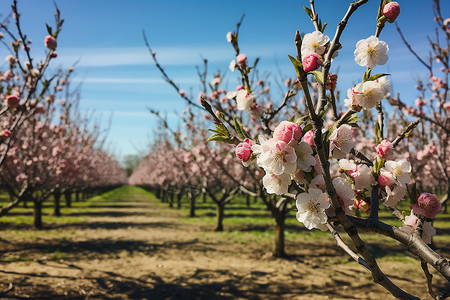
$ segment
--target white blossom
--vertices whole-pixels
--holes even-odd
[[[282,141],[278,141],[272,138],[262,143],[260,148],[256,145],[252,146],[252,151],[256,152],[260,151],[260,153],[257,157],[257,162],[258,166],[262,167],[266,172],[271,173],[276,175],[280,175],[284,173],[291,174],[295,172],[297,165],[296,161],[297,157],[293,148]]]
[[[236,101],[237,103],[237,109],[240,110],[249,110],[255,102],[255,95],[253,94],[254,93],[250,94],[244,89],[237,91]]]
[[[335,147],[339,149],[341,151],[345,153],[350,153],[351,149],[355,146],[353,138],[352,129],[350,125],[346,124],[342,125],[338,128],[334,130],[329,139],[332,144],[331,151]]]
[[[398,203],[400,201],[406,196],[407,191],[405,186],[401,186],[399,185],[392,189],[388,186],[386,186],[387,200],[383,203],[387,206],[394,208]]]
[[[266,189],[267,193],[280,195],[284,194],[288,192],[288,188],[291,182],[291,180],[290,175],[286,174],[276,175],[268,173],[266,173],[266,174],[263,178],[263,184]]]
[[[403,158],[397,162],[395,161],[391,161],[389,160],[385,162],[385,166],[380,170],[381,173],[386,176],[390,176],[397,181],[399,185],[403,185],[408,184],[411,180],[409,173],[411,172],[411,165],[407,160]]]
[[[370,168],[366,165],[362,164],[363,165],[358,165],[358,166],[355,171],[351,175],[353,178],[355,182],[355,189],[359,190],[363,189],[367,189],[376,183],[375,179],[372,173],[372,169]]]
[[[326,49],[326,45],[328,44],[330,40],[328,36],[324,35],[323,34],[322,32],[318,31],[314,31],[314,32],[306,34],[305,35],[302,41],[301,52],[302,56],[302,60],[306,55],[313,53],[315,53],[319,55],[323,55]]]
[[[297,195],[296,204],[298,211],[296,217],[299,222],[303,223],[306,228],[310,230],[317,227],[321,224],[325,224],[327,221],[327,216],[324,211],[330,206],[330,201],[328,195],[320,190],[311,188],[307,192]]]
[[[232,60],[229,65],[229,69],[233,72],[235,70],[236,66],[236,61],[234,60]]]
[[[386,42],[379,40],[376,36],[372,36],[366,39],[358,41],[356,45],[356,49],[354,52],[355,60],[360,66],[364,66],[373,69],[377,65],[384,65],[388,60],[387,51],[388,53],[389,48]]]
[[[343,205],[344,210],[348,213],[352,210],[354,202],[353,198],[354,198],[355,194],[352,188],[352,186],[350,182],[344,178],[340,177],[336,177],[338,178],[334,178],[332,182],[336,190],[336,192],[339,198]]]
[[[297,167],[303,171],[307,172],[311,171],[312,167],[316,164],[316,161],[313,155],[313,151],[310,145],[305,142],[300,142],[300,143],[294,146],[295,152],[297,156]]]
[[[375,81],[365,81],[367,82],[357,84],[353,89],[353,98],[362,108],[366,109],[370,109],[374,107],[384,98],[386,93],[384,88],[380,84]]]

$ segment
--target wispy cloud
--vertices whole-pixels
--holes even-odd
[[[165,84],[166,82],[161,78],[132,78],[126,77],[128,78],[120,77],[76,77],[72,79],[73,82],[82,83],[105,84]],[[176,79],[177,83],[188,84],[194,84],[198,83],[198,79],[195,77],[181,77]]]
[[[153,64],[152,59],[150,54],[145,47],[130,47],[126,48],[69,48],[61,49],[61,54],[58,59],[60,63],[69,65],[74,63],[75,61],[79,61],[78,66],[83,67],[129,66],[132,65]],[[219,46],[190,46],[182,45],[166,47],[154,47],[157,52],[157,58],[164,66],[173,66],[194,65],[202,62],[202,57],[207,59],[212,62],[230,61],[235,53],[229,45],[224,44]],[[269,46],[266,44],[262,45],[254,45],[250,48],[245,49],[248,56],[269,57],[273,57],[274,53],[285,53],[287,49],[279,46]]]

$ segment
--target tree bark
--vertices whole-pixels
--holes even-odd
[[[53,216],[61,216],[60,207],[60,198],[61,194],[60,191],[56,190],[53,194],[54,202],[54,207]]]
[[[283,214],[275,218],[276,222],[276,229],[273,254],[276,257],[284,257],[286,256],[285,249],[285,215]]]
[[[181,208],[182,192],[178,192],[180,193],[177,193],[177,207],[175,208],[179,209]]]
[[[71,207],[72,198],[72,194],[70,190],[67,190],[65,193],[65,206],[67,207]]]
[[[195,217],[196,203],[196,197],[194,192],[191,192],[190,195],[190,215],[188,216],[192,217]]]
[[[217,203],[217,224],[215,230],[215,231],[219,231],[219,232],[223,231],[223,223],[224,213],[225,205],[221,203]]]
[[[42,202],[34,200],[34,210],[33,208],[34,216],[34,228],[38,230],[42,229],[43,228],[42,217]]]

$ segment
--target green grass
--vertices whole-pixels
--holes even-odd
[[[272,243],[275,235],[275,220],[262,202],[254,203],[252,198],[250,207],[246,207],[246,197],[239,196],[234,199],[225,207],[224,232],[212,232],[216,224],[216,205],[208,198],[205,204],[200,197],[197,201],[196,217],[189,218],[189,200],[183,197],[181,209],[169,209],[168,203],[161,203],[152,193],[140,188],[128,186],[125,186],[91,198],[83,202],[72,202],[72,208],[63,207],[65,202],[61,201],[61,211],[64,216],[58,217],[51,216],[53,209],[51,199],[47,202],[43,212],[43,224],[53,224],[52,229],[41,231],[33,231],[31,226],[33,222],[32,208],[17,207],[13,211],[15,215],[8,215],[0,218],[0,223],[19,224],[29,224],[29,229],[7,228],[3,231],[14,238],[29,240],[57,238],[62,239],[68,238],[84,233],[76,230],[58,230],[58,224],[82,223],[88,221],[88,217],[82,213],[99,212],[106,210],[101,205],[115,206],[123,204],[123,200],[130,201],[147,201],[160,208],[162,213],[173,214],[183,224],[194,224],[207,229],[200,235],[228,240],[237,243],[260,243],[266,245]],[[361,232],[361,236],[369,245],[381,245],[380,249],[375,248],[371,250],[375,256],[385,261],[395,261],[407,263],[416,262],[398,242],[387,237],[377,234]],[[308,230],[295,219],[295,208],[287,215],[285,236],[287,242],[294,241],[298,243],[305,241],[328,244],[335,244],[329,233],[318,230]],[[450,214],[441,213],[433,223],[438,230],[450,230]],[[401,226],[401,222],[397,220],[386,210],[380,205],[380,219],[390,225]],[[438,244],[450,244],[450,235],[441,234],[434,237],[434,241]],[[66,257],[65,253],[54,252],[53,256],[55,260],[60,260]],[[400,209],[409,212],[409,204],[406,200],[401,203]],[[344,234],[340,234],[346,242],[350,239]],[[19,257],[7,258],[13,260],[28,259]],[[5,198],[4,193],[0,193],[0,201]],[[395,251],[387,252],[383,249],[395,249]],[[368,217],[363,212],[362,218]]]

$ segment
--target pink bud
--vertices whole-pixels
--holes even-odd
[[[1,136],[5,137],[9,137],[11,135],[11,131],[8,129],[4,129],[2,133],[1,132]]]
[[[441,204],[439,200],[435,194],[425,193],[421,193],[417,200],[417,203],[412,205],[411,208],[415,214],[417,214],[423,216],[427,218],[434,218],[441,210]]]
[[[311,146],[314,146],[314,131],[312,130],[310,130],[304,135],[303,140],[303,141],[307,143]]]
[[[242,142],[240,143],[236,146],[235,152],[238,158],[240,158],[243,162],[247,162],[250,159],[252,152],[251,146],[255,144],[254,140],[246,139]]]
[[[19,105],[19,98],[17,96],[11,95],[5,99],[5,101],[6,105],[11,108],[14,109],[18,107]]]
[[[396,2],[389,2],[391,3],[387,3],[383,8],[383,12],[382,10],[383,15],[387,18],[389,22],[393,22],[398,16],[400,12],[400,7],[398,3]]]
[[[295,123],[287,121],[282,121],[275,129],[273,135],[274,138],[279,141],[283,141],[287,144],[291,146],[292,146],[298,143],[302,136],[302,132],[301,129],[299,125]]]
[[[386,176],[382,174],[381,173],[378,177],[378,182],[380,186],[384,187],[386,186],[390,186],[394,184],[395,182],[396,181],[392,178],[388,176]]]
[[[387,156],[390,156],[393,150],[393,146],[391,142],[386,139],[383,139],[379,145],[375,147],[377,153],[380,158],[385,159],[389,157]]]
[[[51,58],[56,58],[57,56],[57,52],[56,51],[52,51],[52,53],[50,55]]]
[[[244,86],[242,85],[238,85],[236,89],[237,89],[237,91],[244,89]]]
[[[55,50],[57,46],[57,42],[55,38],[53,36],[49,35],[47,36],[46,36],[44,41],[47,48],[53,50]]]
[[[243,65],[246,63],[247,58],[245,54],[239,54],[236,58],[236,59],[238,63],[238,64]]]
[[[321,57],[318,54],[314,53],[310,53],[303,58],[302,62],[304,71],[307,72],[315,70],[321,65],[323,64]]]
[[[185,96],[186,95],[184,90],[179,90],[179,95],[184,98]]]

